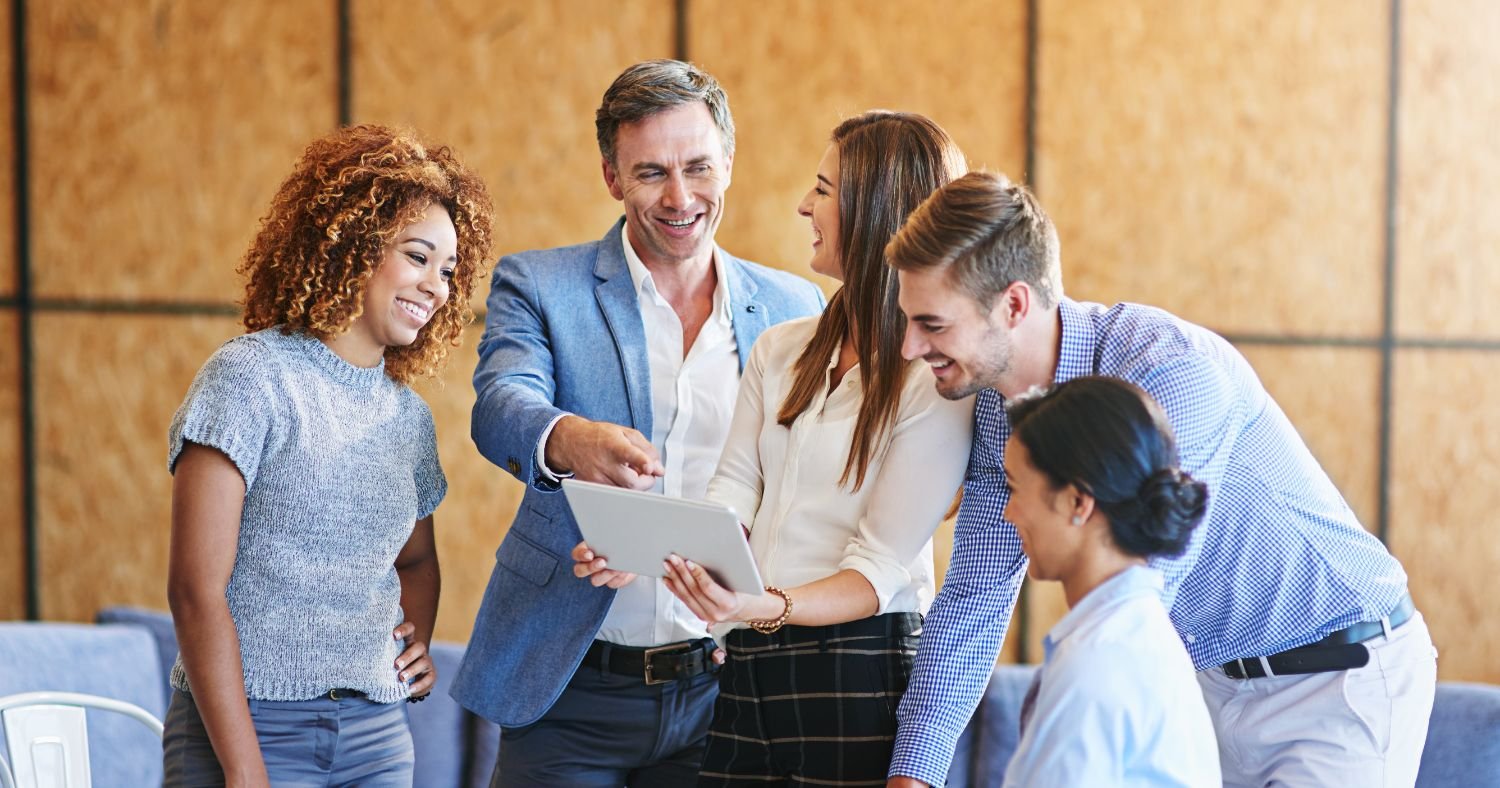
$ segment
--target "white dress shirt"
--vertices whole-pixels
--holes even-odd
[[[968,459],[972,426],[973,398],[950,402],[937,394],[932,376],[920,361],[910,365],[887,446],[873,454],[863,486],[856,492],[838,482],[846,465],[863,392],[858,365],[847,372],[834,391],[827,390],[828,372],[808,408],[787,428],[777,423],[777,414],[794,381],[794,363],[814,334],[817,316],[782,323],[765,331],[754,346],[744,372],[730,434],[706,497],[733,509],[750,529],[750,545],[765,582],[785,589],[805,584],[851,568],[861,573],[876,591],[879,612],[926,612],[935,591],[931,537],[957,493]],[[839,355],[835,351],[827,370],[836,368]]]
[[[651,274],[628,241],[628,233],[620,233],[625,257],[636,290],[648,349],[653,425],[649,438],[660,455],[666,474],[656,481],[655,493],[701,500],[728,433],[739,380],[739,354],[733,330],[726,275],[716,250],[713,263],[717,278],[712,310],[684,358],[682,323],[671,306],[657,290]],[[706,637],[706,626],[656,578],[641,577],[619,590],[596,638],[620,645],[642,647]],[[538,467],[547,473],[544,448],[557,418],[543,433],[538,445]]]
[[[1220,786],[1221,771],[1214,729],[1189,656],[1162,603],[1163,577],[1157,570],[1136,565],[1098,585],[1052,628],[1044,640],[1045,660],[1035,679],[1035,703],[1005,776],[1005,786]]]

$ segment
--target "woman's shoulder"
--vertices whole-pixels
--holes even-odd
[[[819,316],[813,315],[784,321],[765,329],[756,340],[752,353],[769,359],[790,356],[795,359],[813,336],[817,327]]]

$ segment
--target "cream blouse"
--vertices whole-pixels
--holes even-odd
[[[857,492],[840,483],[862,397],[861,377],[856,365],[831,393],[826,383],[789,429],[778,424],[775,417],[793,382],[795,361],[815,333],[816,316],[786,322],[765,331],[754,346],[744,370],[729,437],[705,497],[733,509],[750,529],[750,545],[765,583],[790,589],[851,568],[863,574],[878,596],[878,612],[927,612],[935,590],[931,538],[961,484],[970,452],[974,399],[947,401],[936,392],[933,377],[920,360],[910,363],[892,433],[870,463],[863,486]],[[837,353],[827,369],[836,367]]]

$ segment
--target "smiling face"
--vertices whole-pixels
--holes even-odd
[[[429,205],[417,221],[401,229],[387,248],[381,264],[366,284],[363,311],[346,334],[345,344],[362,358],[374,357],[370,364],[377,363],[386,348],[410,345],[435,313],[448,302],[450,282],[457,263],[457,236],[453,222],[444,206],[434,203]]]
[[[1011,496],[1002,515],[1015,526],[1029,560],[1028,574],[1039,580],[1060,580],[1070,575],[1078,562],[1087,541],[1087,529],[1071,522],[1075,512],[1071,504],[1074,497],[1070,488],[1055,488],[1048,477],[1033,464],[1030,453],[1022,442],[1013,435],[1007,440],[1004,459],[1004,469]]]
[[[722,138],[706,105],[692,102],[619,127],[615,141],[615,161],[603,160],[604,178],[612,196],[624,203],[628,238],[634,250],[648,266],[669,266],[688,261],[706,261],[712,252],[714,236],[722,216],[724,193],[730,184],[732,157],[725,154]]]
[[[953,285],[944,269],[899,271],[899,304],[908,321],[902,347],[903,358],[925,360],[933,370],[939,394],[950,399],[962,399],[984,388],[1004,388],[1006,376],[1013,368],[1014,332],[1003,320],[1002,298],[998,298],[995,309],[987,310],[976,300]]]
[[[842,281],[843,277],[840,243],[839,195],[838,190],[840,158],[837,145],[829,145],[818,167],[814,185],[798,206],[798,214],[810,219],[813,233],[813,256],[810,261],[810,267],[815,272]]]

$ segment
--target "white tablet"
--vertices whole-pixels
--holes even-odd
[[[568,478],[562,481],[563,491],[586,542],[594,553],[607,559],[609,568],[657,578],[664,574],[663,561],[673,553],[703,566],[719,584],[730,590],[758,594],[764,587],[736,513],[721,505],[620,488]]]

